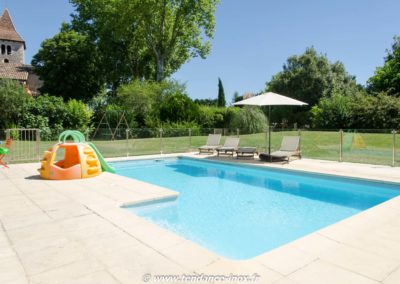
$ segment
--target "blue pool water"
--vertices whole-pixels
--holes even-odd
[[[290,171],[260,168],[182,158],[177,159],[132,161],[112,163],[119,174],[180,192],[178,199],[126,208],[130,211],[228,258],[237,259],[247,259],[258,255],[277,247],[385,201],[400,194],[400,187],[396,185],[312,174],[300,173]]]

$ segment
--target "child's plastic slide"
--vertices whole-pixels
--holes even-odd
[[[90,142],[88,142],[88,144],[95,152],[99,160],[101,165],[102,171],[111,172],[109,173],[114,173],[116,172],[114,168],[109,165],[105,160],[101,153],[100,152],[94,144]]]

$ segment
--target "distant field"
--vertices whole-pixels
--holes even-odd
[[[173,153],[195,151],[200,146],[205,144],[207,136],[183,136],[179,137],[149,138],[108,141],[93,141],[105,157],[130,156],[163,153]],[[392,135],[388,133],[384,134],[380,133],[365,133],[355,135],[345,133],[343,140],[343,161],[376,164],[390,165],[392,161]],[[303,157],[328,160],[339,160],[339,147],[340,139],[339,132],[333,131],[301,131],[301,149]],[[41,141],[39,145],[34,142],[15,141],[13,148],[14,152],[12,157],[16,160],[39,160],[37,146],[41,157],[43,151],[52,146],[56,141]],[[258,134],[240,135],[240,146],[256,146],[261,152],[266,150],[266,136],[264,132]],[[273,151],[279,148],[283,135],[297,135],[298,131],[273,132],[271,146]],[[397,141],[396,148],[400,150],[400,141]],[[396,162],[399,167],[400,164],[400,156]],[[223,137],[221,143],[223,144],[226,137]]]

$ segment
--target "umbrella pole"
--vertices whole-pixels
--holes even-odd
[[[269,106],[268,115],[268,141],[269,139],[268,144],[268,153],[270,156],[271,152],[271,125],[270,121],[271,113],[271,106]]]

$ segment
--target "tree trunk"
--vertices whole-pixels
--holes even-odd
[[[164,78],[164,56],[160,55],[161,56],[157,56],[157,65],[156,76],[156,80],[157,82],[161,82]]]

